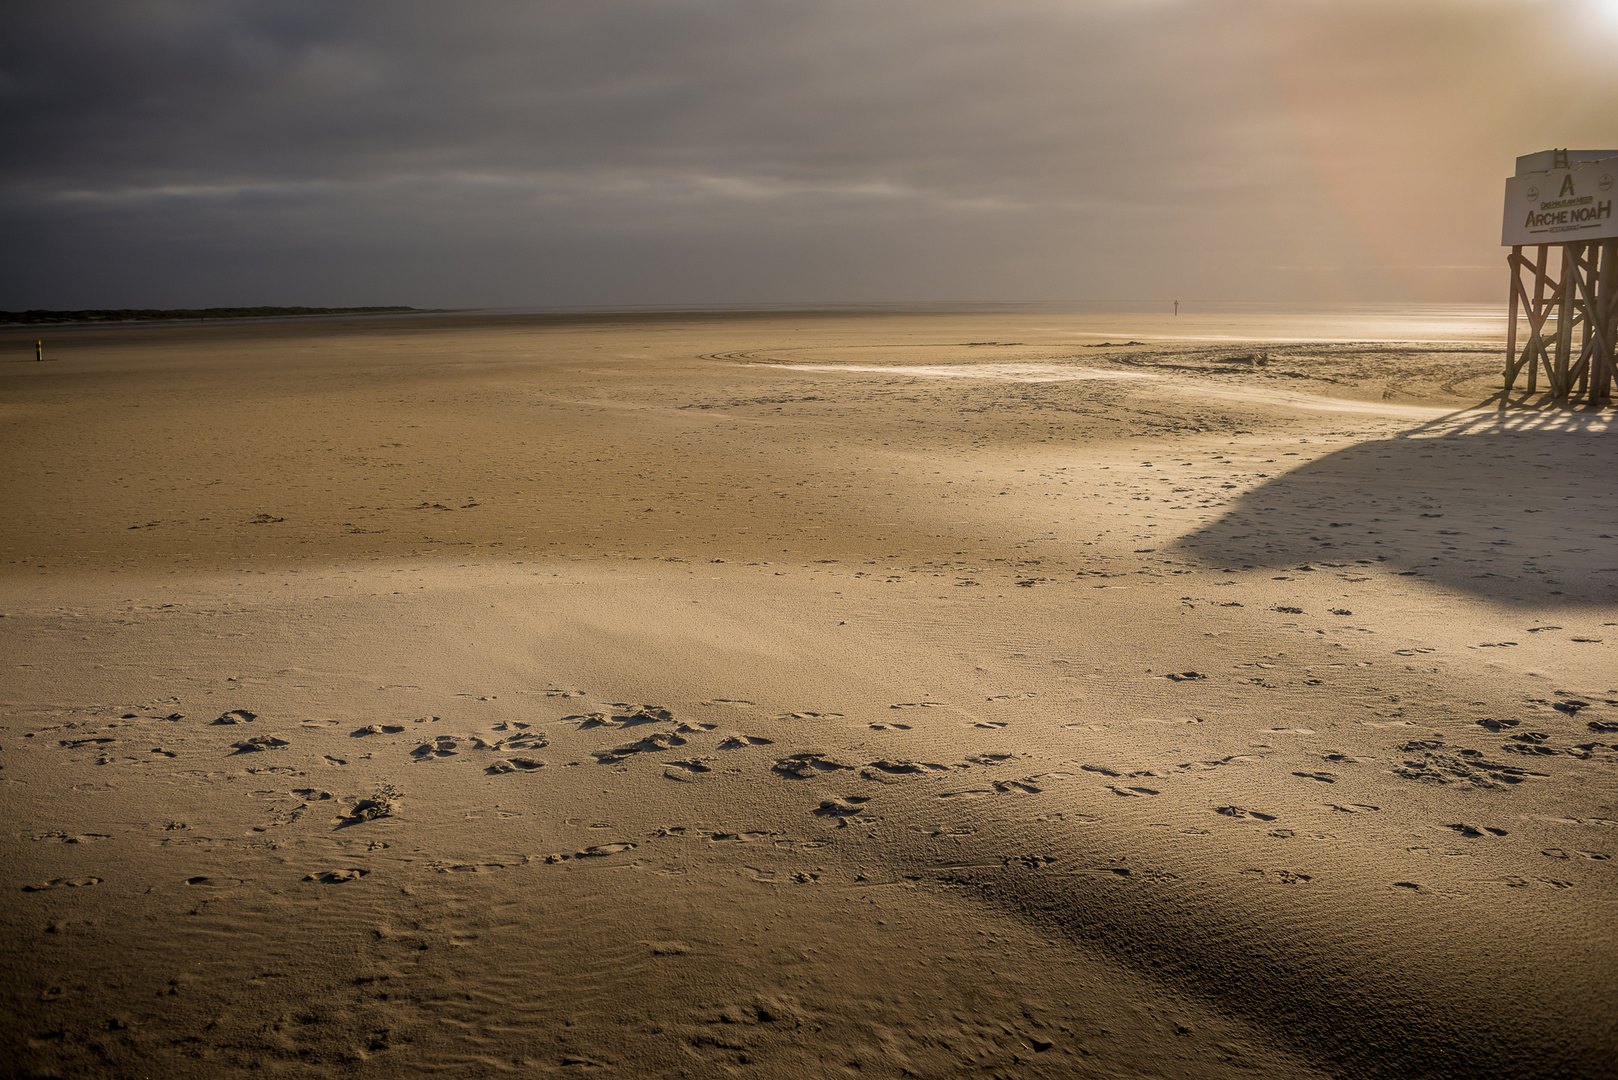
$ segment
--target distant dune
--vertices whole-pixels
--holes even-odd
[[[222,307],[191,309],[109,309],[0,311],[0,325],[125,322],[257,318],[414,312],[420,309],[402,306],[328,307],[265,307]]]

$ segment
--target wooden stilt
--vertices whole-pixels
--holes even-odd
[[[1602,286],[1604,277],[1610,282],[1613,271],[1608,246],[1603,243],[1566,245],[1573,250],[1574,285],[1577,292],[1575,317],[1580,325],[1582,346],[1577,360],[1569,372],[1570,384],[1576,380],[1574,397],[1586,399],[1592,405],[1598,405],[1604,392],[1614,346],[1613,333],[1610,324],[1610,285]]]
[[[1544,319],[1542,307],[1546,265],[1548,256],[1548,246],[1540,243],[1537,247],[1537,261],[1534,267],[1535,273],[1535,281],[1533,302],[1529,309],[1534,339],[1535,355],[1529,360],[1530,364],[1527,387],[1528,394],[1532,395],[1536,390],[1538,371],[1541,362],[1544,358],[1544,343],[1541,329]],[[1547,364],[1547,377],[1550,372]]]
[[[1589,361],[1592,335],[1590,291],[1594,285],[1594,260],[1596,249],[1593,245],[1579,244],[1569,244],[1574,260],[1574,270],[1580,284],[1577,294],[1574,318],[1579,331],[1579,357],[1576,375],[1577,383],[1572,395],[1575,399],[1584,397],[1588,390],[1591,372]]]
[[[1590,403],[1597,406],[1611,397],[1614,379],[1618,372],[1618,339],[1618,299],[1613,295],[1618,282],[1618,240],[1606,239],[1592,246],[1592,250],[1599,252],[1599,267],[1595,272],[1593,336],[1597,344],[1592,357],[1593,378],[1590,394]]]
[[[1507,345],[1500,408],[1504,408],[1513,389],[1518,369],[1516,344],[1519,303],[1518,299],[1521,256],[1521,245],[1514,245],[1507,260],[1512,283],[1508,297],[1508,322]]]
[[[1618,240],[1602,240],[1602,272],[1598,289],[1600,297],[1600,323],[1607,336],[1607,354],[1602,359],[1602,398],[1612,398],[1613,382],[1618,381],[1618,292]]]
[[[1569,286],[1574,269],[1574,263],[1569,250],[1570,245],[1561,245],[1561,270],[1557,309],[1557,333],[1555,351],[1555,364],[1551,380],[1553,397],[1565,403],[1570,390],[1571,343],[1573,323],[1572,298]]]

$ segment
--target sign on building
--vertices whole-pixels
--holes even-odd
[[[1608,151],[1544,152],[1519,158],[1517,174],[1506,181],[1502,245],[1560,244],[1618,237],[1618,217],[1614,211],[1614,181],[1618,171],[1618,150]]]

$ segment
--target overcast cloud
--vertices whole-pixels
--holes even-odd
[[[545,0],[450,3],[409,0],[64,0],[9,7],[0,20],[0,114],[7,156],[0,170],[0,308],[403,303],[425,306],[541,306],[934,300],[1073,301],[1104,299],[1496,299],[1505,281],[1498,242],[1501,187],[1516,155],[1552,146],[1618,146],[1618,0]]]

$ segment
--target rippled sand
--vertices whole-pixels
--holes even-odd
[[[49,357],[1,364],[6,455],[0,613],[8,673],[0,697],[0,989],[8,1014],[0,1054],[17,1076],[525,1076],[578,1071],[629,1076],[1601,1077],[1614,1075],[1618,566],[1612,413],[1478,409],[1498,383],[1500,325],[1486,317],[775,315],[437,317],[58,332]]]

